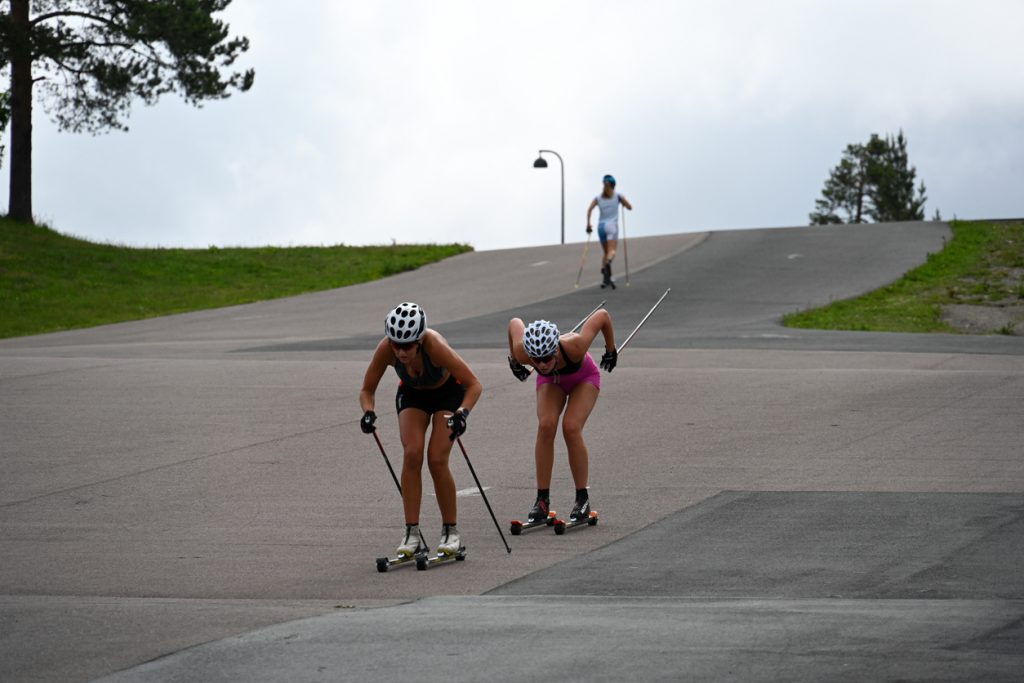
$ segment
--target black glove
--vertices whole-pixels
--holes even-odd
[[[520,381],[526,381],[529,377],[531,373],[528,368],[517,361],[509,354],[508,359],[510,368],[515,377]]]
[[[610,372],[616,367],[617,361],[617,350],[614,349],[607,352],[601,357],[600,367]]]
[[[451,433],[449,437],[450,441],[454,441],[466,432],[466,421],[467,413],[463,412],[463,410],[458,410],[450,416],[447,421],[447,424],[451,431]]]
[[[367,410],[364,414],[360,422],[360,426],[363,433],[368,434],[372,433],[376,430],[374,424],[377,418],[375,412],[371,410]]]
[[[588,224],[586,230],[586,232],[588,235],[592,233],[593,231],[592,225]]]

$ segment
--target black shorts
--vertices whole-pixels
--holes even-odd
[[[438,411],[444,411],[453,412],[461,406],[465,393],[465,388],[450,375],[448,380],[438,387],[433,389],[417,389],[400,383],[396,395],[396,409],[398,413],[407,408],[417,408],[431,415]]]

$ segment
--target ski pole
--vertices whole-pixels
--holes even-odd
[[[601,302],[570,330],[570,332],[575,332],[579,330],[591,316],[604,306],[607,300],[602,300]]]
[[[626,234],[626,226],[625,217],[626,211],[623,207],[621,210],[622,218],[622,232],[623,250],[625,270],[626,280],[626,287],[630,286],[628,262],[628,244]]]
[[[377,444],[400,494],[402,494],[402,490],[398,479],[386,454],[382,444],[375,430],[372,432]]]
[[[382,455],[387,465],[395,484],[401,496],[402,494],[402,488],[383,447],[375,429],[372,433]],[[424,538],[421,530],[420,529],[419,534],[421,542],[426,551],[429,552],[429,547]]]
[[[505,538],[482,487],[468,456],[460,436],[456,440],[461,450],[465,460],[470,470],[487,508],[506,548],[509,555],[512,551]]]
[[[583,270],[587,254],[589,247],[591,236],[591,232],[588,232],[586,241],[582,256],[580,262],[578,273],[575,284],[575,288],[579,288],[579,285]]]
[[[618,354],[625,348],[633,337],[641,327],[653,313],[667,296],[672,288],[668,288],[655,304],[628,336],[624,342],[615,350]]]

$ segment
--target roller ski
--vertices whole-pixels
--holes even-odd
[[[395,557],[377,557],[376,564],[378,572],[385,573],[391,569],[414,563],[418,565],[419,561],[428,559],[430,550],[426,544],[417,525],[407,525],[405,536],[401,545],[399,546]]]
[[[428,552],[416,557],[416,569],[422,571],[435,566],[455,561],[464,561],[466,557],[466,548],[462,543],[457,529],[454,525],[444,524],[441,541],[439,542],[437,554],[430,556]]]
[[[523,532],[543,526],[551,527],[555,522],[557,518],[557,513],[549,509],[549,502],[539,497],[533,508],[528,515],[525,523],[518,520],[512,520],[510,531],[512,535],[521,535]]]
[[[589,498],[588,499],[576,502],[568,520],[556,520],[553,524],[555,535],[563,535],[567,530],[582,525],[595,526],[598,521],[598,515],[597,511],[591,509]]]

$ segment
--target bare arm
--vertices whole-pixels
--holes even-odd
[[[620,194],[619,196],[620,202],[621,204],[631,211],[633,208],[631,204],[624,196]]]
[[[592,201],[587,210],[586,215],[587,227],[589,231],[592,228],[591,223],[591,215],[594,209],[598,206],[598,202],[596,198],[592,200]]]
[[[512,358],[516,361],[524,365],[530,363],[530,356],[526,353],[523,341],[523,337],[526,327],[522,319],[518,318],[514,318],[510,320],[508,331],[509,351]]]
[[[482,384],[464,360],[450,346],[443,336],[432,330],[428,330],[424,339],[424,348],[435,364],[447,369],[451,374],[465,389],[465,395],[461,406],[470,412],[479,399],[482,393]]]
[[[602,309],[594,313],[584,324],[579,333],[565,337],[563,344],[570,352],[573,358],[582,358],[589,349],[598,333],[602,333],[606,352],[610,352],[615,350],[614,328],[610,314],[606,310]]]
[[[394,360],[394,354],[387,339],[385,337],[378,345],[369,366],[366,371],[359,397],[361,409],[365,412],[374,410],[375,404],[375,391],[388,367]]]

